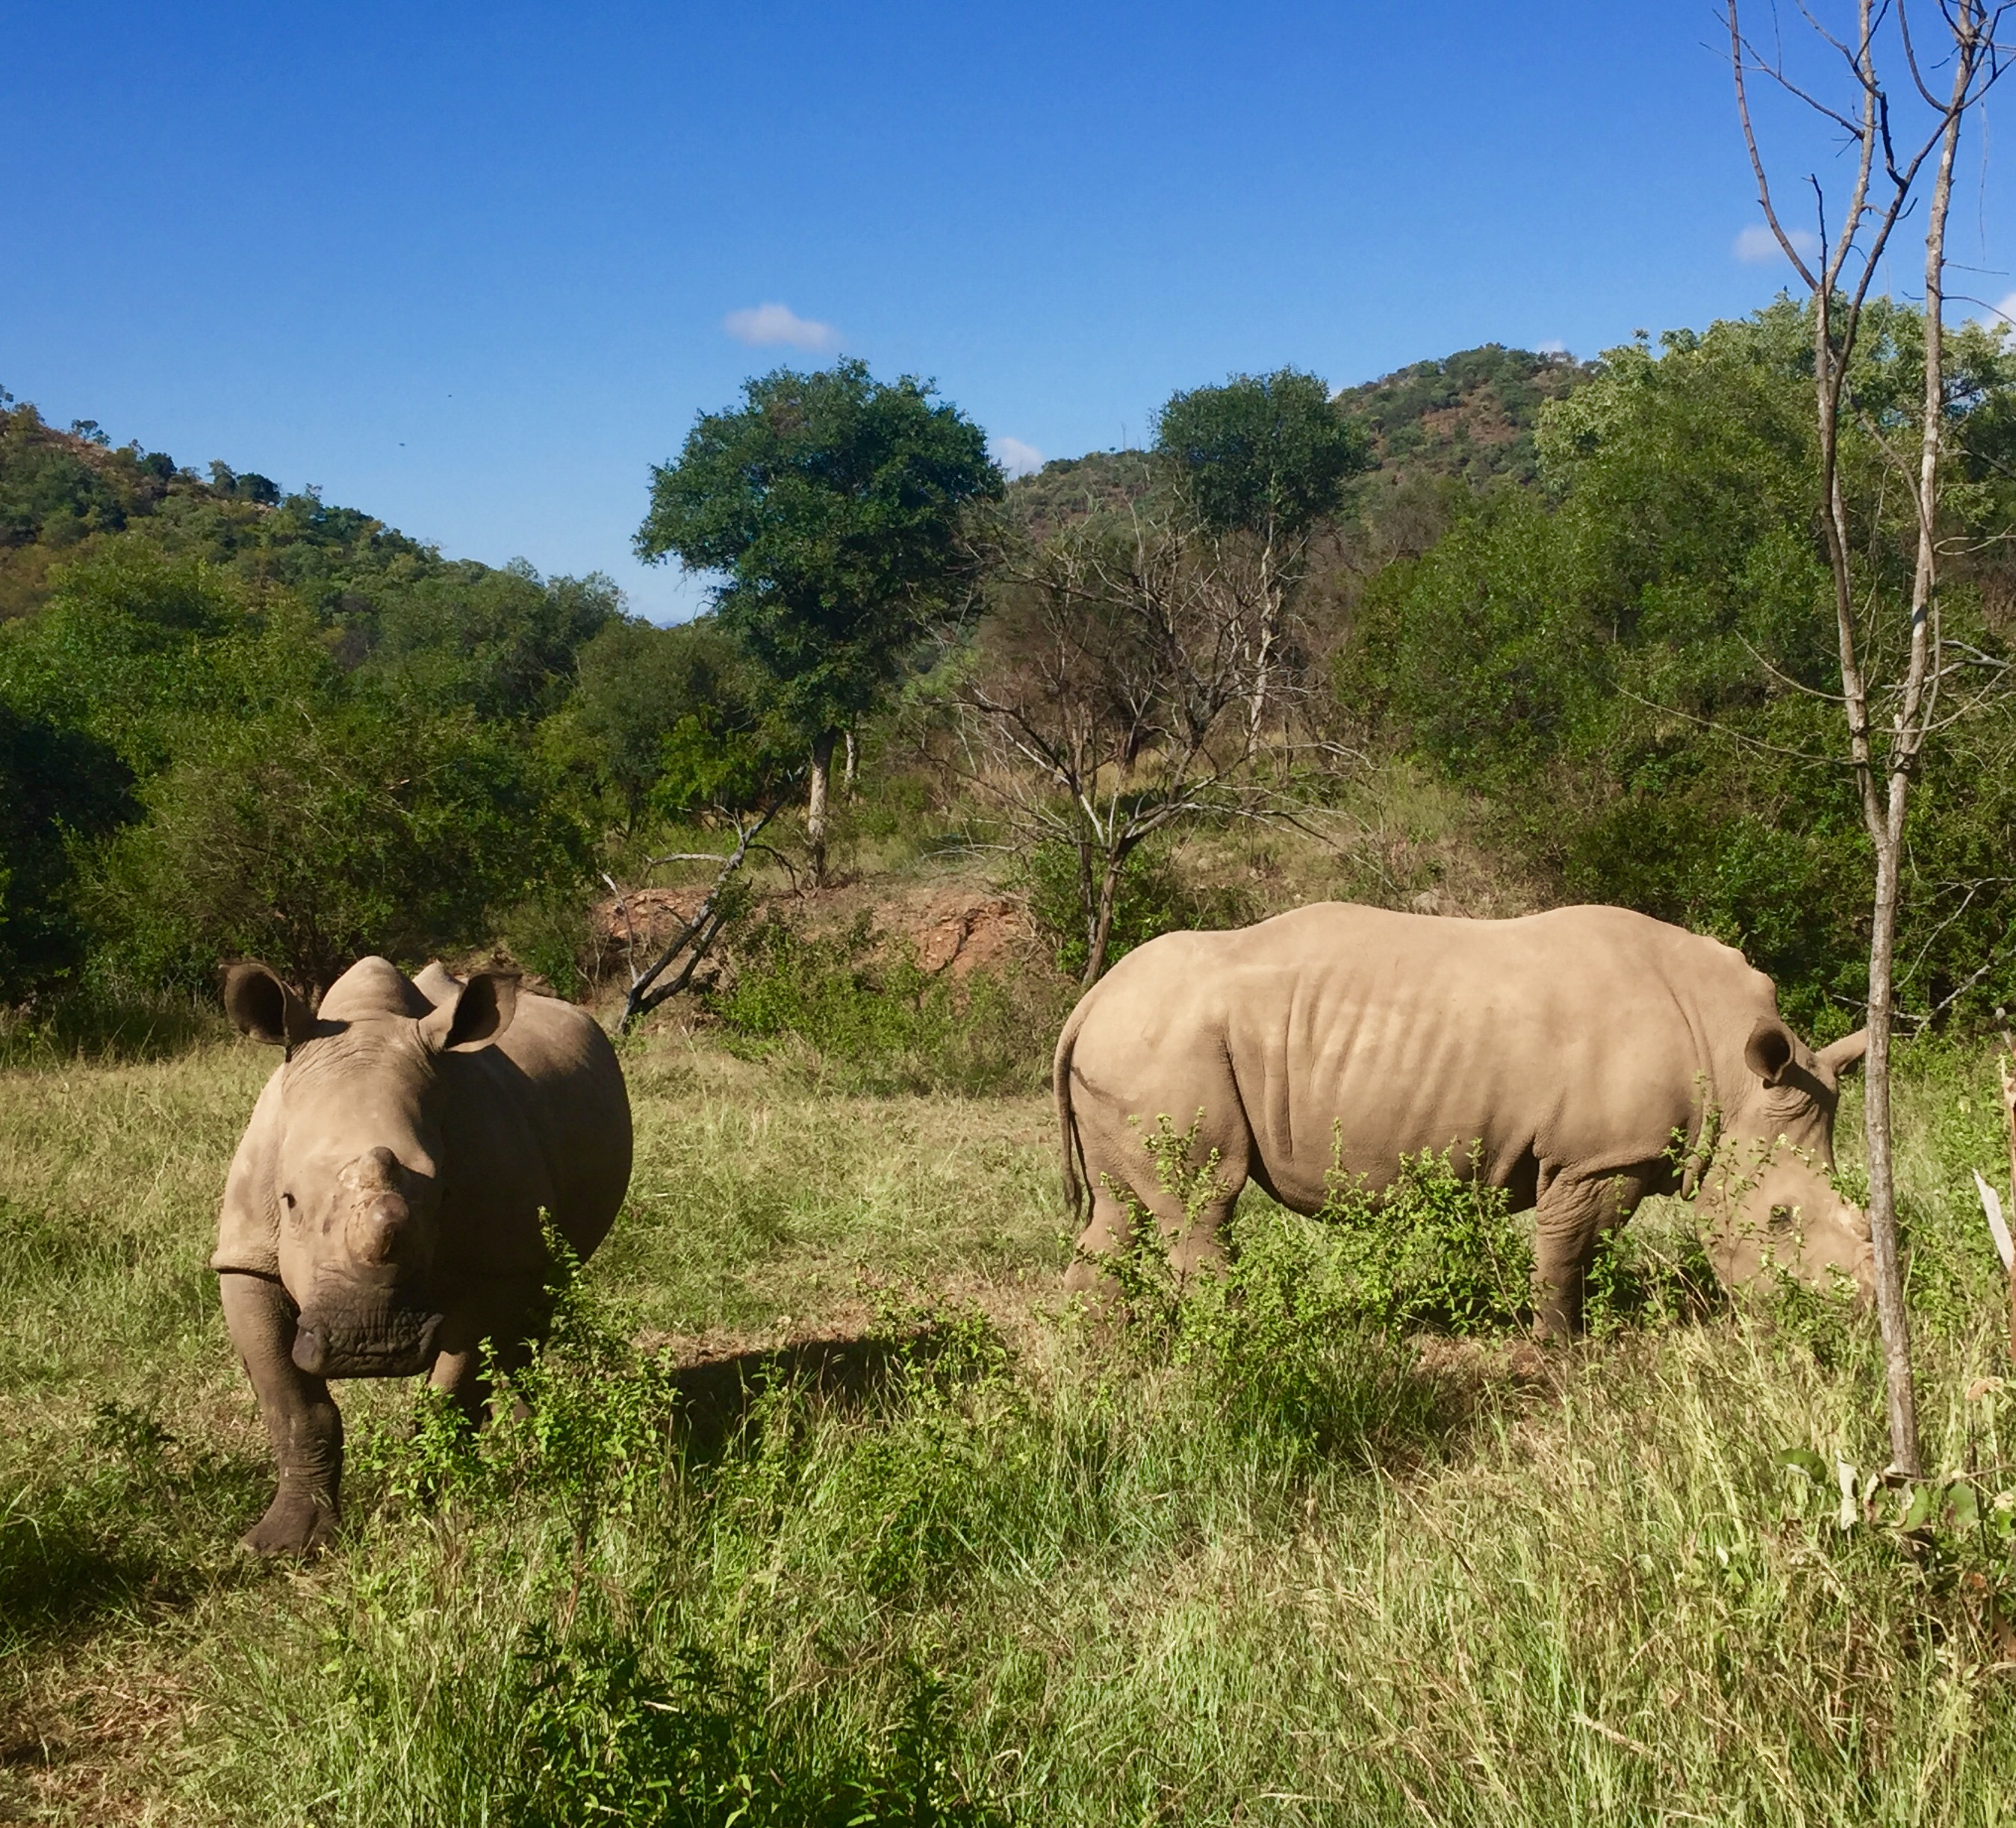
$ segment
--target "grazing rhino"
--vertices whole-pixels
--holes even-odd
[[[632,1127],[625,1085],[610,1042],[590,1016],[561,1002],[520,991],[514,977],[483,973],[462,984],[436,964],[411,981],[383,959],[362,959],[333,984],[315,1013],[265,966],[240,963],[227,973],[225,1004],[241,1032],[287,1050],[261,1095],[228,1174],[214,1259],[228,1327],[253,1383],[279,1467],[279,1492],[244,1544],[263,1553],[304,1553],[326,1542],[338,1521],[343,1428],[326,1380],[425,1373],[473,1416],[483,1398],[481,1347],[487,1339],[508,1368],[538,1322],[548,1266],[540,1211],[584,1259],[605,1236],[625,1194],[632,1160]]]
[[[1749,1280],[1769,1259],[1815,1285],[1838,1270],[1872,1291],[1868,1222],[1830,1181],[1838,1077],[1865,1051],[1861,1032],[1814,1053],[1779,1019],[1773,983],[1729,947],[1626,909],[1586,905],[1505,920],[1432,917],[1332,902],[1311,905],[1239,931],[1170,933],[1133,951],[1082,999],[1064,1025],[1053,1065],[1067,1200],[1081,1211],[1080,1162],[1093,1199],[1072,1285],[1091,1286],[1100,1272],[1087,1258],[1123,1242],[1129,1190],[1165,1230],[1179,1272],[1220,1256],[1223,1225],[1249,1178],[1291,1210],[1316,1212],[1334,1168],[1377,1190],[1390,1185],[1403,1154],[1447,1149],[1535,1214],[1535,1316],[1539,1332],[1559,1335],[1579,1322],[1582,1279],[1600,1232],[1624,1221],[1648,1193],[1702,1189],[1709,1254],[1726,1284]],[[1186,1233],[1182,1200],[1159,1185],[1138,1125],[1165,1114],[1180,1126],[1201,1112],[1193,1165],[1216,1150],[1220,1190]]]

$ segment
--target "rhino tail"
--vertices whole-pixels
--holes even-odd
[[[1063,1186],[1067,1207],[1075,1221],[1082,1215],[1085,1185],[1081,1171],[1082,1151],[1071,1100],[1069,1079],[1075,1041],[1085,1016],[1087,1004],[1082,1000],[1072,1011],[1064,1025],[1054,1058],[1053,1078],[1053,1099],[1059,1121]]]

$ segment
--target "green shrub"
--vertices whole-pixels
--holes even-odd
[[[1123,862],[1106,955],[1108,968],[1127,952],[1165,932],[1188,929],[1233,927],[1252,918],[1248,901],[1235,884],[1196,885],[1186,878],[1167,847],[1150,844],[1133,850]],[[1078,853],[1073,846],[1053,839],[1035,846],[1021,865],[1020,880],[1033,923],[1051,947],[1060,970],[1075,979],[1083,973],[1088,955],[1087,917],[1082,894]]]
[[[734,1038],[761,1048],[794,1037],[863,1089],[981,1092],[1028,1085],[1048,1064],[1052,1011],[1031,1011],[1028,991],[1019,1003],[1003,981],[977,972],[963,981],[925,972],[903,942],[877,938],[865,912],[849,929],[832,936],[807,936],[776,917],[764,919],[739,937],[731,948],[729,982],[708,1000]]]
[[[1657,1229],[1643,1217],[1601,1234],[1585,1279],[1582,1322],[1588,1333],[1600,1337],[1626,1328],[1691,1324],[1726,1306],[1727,1301],[1689,1212],[1677,1231]]]
[[[1530,1241],[1510,1218],[1508,1194],[1453,1169],[1448,1150],[1402,1157],[1395,1180],[1379,1194],[1334,1169],[1324,1204],[1312,1218],[1251,1204],[1233,1216],[1228,1265],[1185,1286],[1167,1267],[1161,1236],[1152,1218],[1130,1191],[1124,1194],[1132,1241],[1119,1254],[1100,1260],[1115,1278],[1131,1319],[1171,1336],[1228,1313],[1235,1331],[1274,1316],[1395,1334],[1426,1330],[1461,1335],[1516,1330],[1528,1319],[1533,1259]],[[1165,1114],[1144,1141],[1161,1186],[1182,1200],[1187,1227],[1219,1196],[1215,1151],[1193,1163],[1201,1117],[1179,1134]]]
[[[542,977],[563,998],[578,999],[588,981],[584,967],[592,942],[588,908],[580,894],[563,881],[505,910],[497,922],[498,938],[513,959],[526,970]]]

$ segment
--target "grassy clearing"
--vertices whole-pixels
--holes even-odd
[[[1253,1276],[1283,1297],[1199,1312],[1208,1351],[1149,1330],[1103,1340],[1060,1315],[1053,1291],[1064,1258],[1044,1099],[846,1093],[789,1050],[749,1060],[666,1035],[630,1051],[641,1164],[625,1221],[582,1278],[525,1420],[463,1441],[400,1385],[351,1386],[353,1529],[344,1550],[304,1573],[249,1567],[229,1546],[265,1499],[265,1449],[202,1268],[221,1168],[269,1057],[235,1045],[128,1066],[47,1066],[0,1081],[0,1812],[31,1819],[367,1823],[776,1821],[1991,1823],[2016,1807],[2011,1575],[1992,1503],[1970,1523],[1947,1494],[1915,1543],[1888,1528],[1883,1493],[1844,1531],[1830,1468],[1881,1459],[1878,1364],[1867,1326],[1825,1306],[1625,1326],[1560,1352],[1506,1337],[1395,1341],[1358,1326],[1312,1326],[1320,1242],[1265,1209],[1250,1214]],[[1904,1146],[1929,1451],[1986,1499],[2016,1482],[2001,1441],[2016,1396],[1966,1392],[2006,1366],[1997,1276],[1966,1172],[2002,1158],[1990,1066],[1975,1055],[1924,1049],[1912,1060]],[[1677,1255],[1683,1214],[1640,1220],[1653,1254]],[[737,1349],[754,1382],[676,1368]],[[1818,1453],[1823,1479],[1782,1463],[1787,1448]],[[820,1334],[826,1355],[761,1354]]]

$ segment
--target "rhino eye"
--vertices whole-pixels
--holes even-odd
[[[1770,1209],[1769,1221],[1769,1229],[1775,1232],[1783,1232],[1791,1229],[1794,1222],[1794,1210],[1787,1205],[1775,1204]]]

